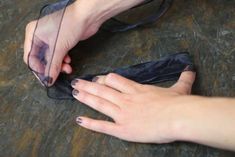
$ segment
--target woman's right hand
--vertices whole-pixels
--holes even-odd
[[[29,51],[39,51],[37,52],[31,52],[36,54],[40,53],[42,45],[38,44],[37,42],[43,43],[44,45],[48,46],[45,54],[46,62],[45,61],[46,67],[42,70],[44,74],[51,78],[51,80],[46,82],[49,87],[54,83],[58,76],[60,72],[64,72],[68,74],[72,72],[72,67],[70,66],[71,58],[67,55],[68,51],[76,45],[79,41],[84,40],[95,34],[98,30],[103,21],[89,21],[87,12],[86,7],[82,7],[82,4],[79,4],[77,0],[76,2],[67,7],[62,21],[60,30],[59,34],[55,48],[53,59],[52,58],[53,54],[52,49],[55,43],[58,26],[60,19],[62,14],[62,10],[53,13],[39,19],[39,21],[32,21],[27,25],[26,30],[24,49],[24,60],[27,65],[28,64]],[[31,61],[30,68],[34,69],[35,68],[37,72],[40,71],[37,64],[42,61],[34,57],[35,59]],[[46,63],[49,59],[52,59],[51,64]],[[37,23],[38,22],[38,26],[34,35],[34,31]],[[33,39],[33,36],[36,36],[37,40]],[[34,44],[32,47],[32,42]],[[31,41],[34,40],[34,42]]]

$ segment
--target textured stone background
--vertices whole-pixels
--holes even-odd
[[[75,101],[58,101],[47,98],[45,90],[41,86],[22,61],[23,51],[24,30],[26,23],[35,18],[38,13],[41,6],[45,4],[46,0],[39,1],[33,0],[0,0],[0,7],[0,124],[0,157],[24,157],[22,156],[43,157],[51,156],[54,157],[76,157],[74,156],[87,157],[91,156],[100,157],[133,157],[175,157],[180,156],[187,157],[191,156],[196,157],[229,157],[235,156],[235,153],[212,148],[196,144],[180,142],[161,145],[130,143],[111,137],[92,132],[79,127],[75,124],[74,119],[77,115],[87,115],[91,117],[102,119],[108,118]],[[197,80],[194,89],[194,93],[209,96],[235,96],[235,8],[235,0],[176,0],[170,11],[159,21],[154,25],[148,28],[138,29],[124,33],[114,34],[100,33],[90,40],[82,43],[74,49],[70,54],[74,57],[73,64],[77,74],[93,73],[102,71],[117,67],[138,63],[145,61],[157,59],[168,54],[180,51],[190,51],[198,70]]]

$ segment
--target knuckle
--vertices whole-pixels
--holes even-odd
[[[93,130],[100,132],[104,132],[108,129],[107,128],[106,126],[95,121],[90,121],[87,123],[87,127]]]
[[[152,85],[144,85],[140,84],[140,88],[144,90],[144,91],[148,91],[152,89],[153,87]],[[157,86],[154,86],[154,88],[155,87]]]
[[[94,94],[96,95],[100,95],[101,97],[105,96],[105,95],[107,92],[107,87],[106,87],[102,85],[96,84],[93,89],[94,90]]]
[[[131,95],[126,95],[128,94],[124,95],[123,96],[123,101],[128,104],[133,101],[133,99]]]
[[[93,129],[93,122],[91,120],[87,120],[85,125],[86,125],[87,128],[92,129]]]
[[[109,73],[106,77],[106,80],[104,81],[109,82],[115,80],[117,78],[117,74],[113,73]]]
[[[188,87],[189,86],[193,85],[192,84],[190,81],[184,80],[180,80],[179,82],[183,85]]]
[[[96,99],[96,101],[95,99],[93,105],[96,110],[101,110],[102,109],[102,105],[103,107],[105,103],[103,103],[105,102],[100,99]]]
[[[102,89],[98,86],[93,86],[95,87],[90,89],[93,90],[94,95],[101,95],[103,90],[100,90]]]
[[[133,83],[132,89],[133,87],[133,91],[137,92],[141,92],[142,88],[143,90],[143,85],[138,83],[134,84]]]
[[[79,89],[86,89],[86,85],[84,81],[83,80],[79,80],[79,83],[76,83],[76,87]],[[80,92],[80,94],[81,94],[81,93]]]
[[[89,98],[87,93],[79,91],[81,92],[78,94],[79,99],[83,101],[88,99]]]
[[[105,84],[105,76],[98,76],[96,81],[94,82],[101,84]]]
[[[107,132],[108,131],[108,127],[105,125],[99,124],[101,125],[96,125],[96,129],[100,132]]]

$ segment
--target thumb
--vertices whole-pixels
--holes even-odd
[[[195,72],[189,71],[184,71],[186,72],[182,72],[180,77],[176,83],[171,87],[171,89],[180,94],[184,94],[182,95],[186,94],[187,95],[191,93],[192,86],[195,80],[196,74]]]

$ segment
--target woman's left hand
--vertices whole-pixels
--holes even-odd
[[[180,113],[177,106],[182,104],[183,100],[191,93],[191,89],[195,79],[195,73],[191,72],[183,72],[177,83],[169,88],[165,88],[149,85],[143,85],[130,80],[113,73],[103,76],[97,77],[94,82],[90,82],[83,80],[75,80],[71,83],[74,89],[73,94],[77,100],[102,113],[112,118],[114,122],[93,119],[81,116],[76,119],[77,123],[81,126],[91,130],[114,136],[128,141],[148,143],[165,143],[177,140],[177,128],[180,127],[176,121]]]

